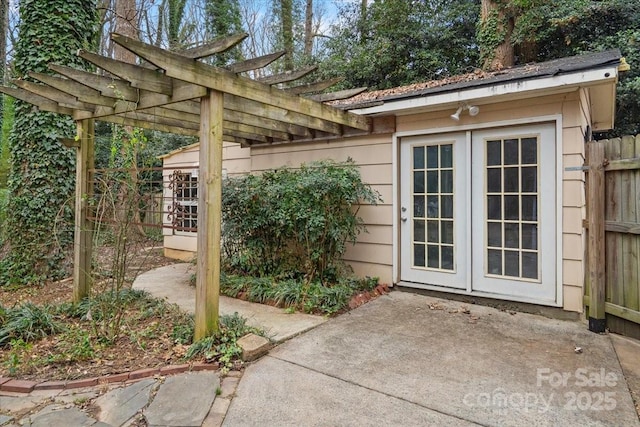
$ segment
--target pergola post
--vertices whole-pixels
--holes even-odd
[[[92,223],[87,219],[88,207],[88,202],[92,192],[92,185],[89,178],[89,170],[93,168],[95,154],[94,119],[77,120],[77,137],[79,138],[77,147],[76,168],[75,215],[74,238],[73,301],[78,302],[89,295],[91,283],[92,241],[93,234]]]
[[[196,287],[195,328],[195,341],[210,335],[218,330],[221,250],[222,159],[223,135],[223,93],[215,90],[208,90],[207,96],[202,97],[200,103],[200,136],[198,196],[197,270]]]

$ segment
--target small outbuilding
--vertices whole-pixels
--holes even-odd
[[[372,119],[372,129],[366,136],[334,136],[284,144],[265,143],[242,147],[237,144],[224,144],[223,170],[229,175],[251,173],[323,159],[342,161],[352,157],[360,167],[362,178],[381,194],[384,202],[375,206],[362,206],[359,212],[369,229],[344,256],[357,274],[380,277],[383,282],[403,286],[558,307],[577,312],[583,311],[586,239],[583,224],[585,217],[585,147],[593,132],[613,129],[620,51],[613,50],[490,72],[480,72],[380,91],[366,92],[347,100],[335,101],[332,105]],[[165,189],[165,199],[190,207],[178,218],[169,216],[166,220],[182,226],[167,229],[164,237],[165,255],[184,258],[196,252],[196,200],[185,185]],[[165,181],[197,182],[198,144],[164,155]]]

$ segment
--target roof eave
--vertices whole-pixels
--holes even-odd
[[[580,88],[598,88],[598,94],[607,93],[609,98],[613,92],[613,99],[608,99],[605,109],[601,99],[597,101],[599,106],[593,109],[593,124],[597,123],[599,130],[603,130],[608,126],[613,127],[613,112],[615,108],[615,88],[618,78],[618,66],[613,64],[605,67],[533,79],[501,82],[491,85],[454,90],[384,101],[382,104],[369,107],[350,110],[357,114],[372,116],[393,114],[397,116],[425,112],[436,111],[456,106],[461,103],[487,104],[509,100],[524,99],[547,95],[574,91]]]

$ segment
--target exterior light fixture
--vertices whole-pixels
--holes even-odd
[[[464,110],[468,110],[470,116],[475,116],[479,113],[480,109],[478,106],[473,105],[461,104],[463,105],[459,106],[455,113],[450,116],[453,120],[458,121],[460,120],[460,115]]]
[[[460,119],[460,115],[463,109],[463,106],[460,106],[455,113],[450,116],[450,117],[456,121],[459,121]]]

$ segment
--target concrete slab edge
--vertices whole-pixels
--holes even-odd
[[[158,368],[146,368],[123,373],[104,375],[104,376],[65,381],[33,380],[23,380],[11,377],[0,377],[0,392],[7,392],[27,394],[39,390],[65,390],[81,388],[114,383],[121,383],[135,381],[145,378],[157,376],[165,376],[174,375],[186,372],[209,371],[215,371],[219,370],[219,364],[215,363],[196,363],[176,365],[169,365]]]

